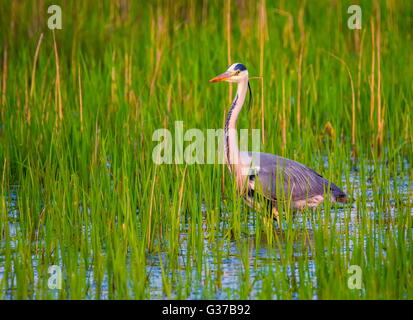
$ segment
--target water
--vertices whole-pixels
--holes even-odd
[[[312,298],[317,299],[316,289],[317,285],[316,265],[311,248],[314,241],[312,231],[313,223],[309,217],[310,213],[315,215],[314,211],[296,215],[292,226],[301,232],[303,238],[308,236],[308,242],[299,241],[293,244],[293,256],[299,258],[305,256],[307,260],[307,269],[305,279],[301,279],[300,266],[298,262],[289,265],[283,269],[280,259],[282,250],[287,250],[288,244],[281,231],[276,229],[282,241],[279,245],[268,246],[264,233],[257,247],[255,230],[258,216],[253,212],[248,215],[247,226],[240,239],[235,240],[221,232],[215,233],[215,241],[211,241],[209,233],[204,224],[202,253],[188,252],[189,245],[188,224],[182,229],[179,238],[180,243],[176,269],[174,273],[175,283],[169,296],[165,292],[162,270],[168,270],[169,258],[167,252],[148,253],[146,259],[147,284],[151,299],[179,298],[200,299],[206,298],[225,299],[229,298],[234,299],[246,297],[259,299],[267,276],[281,273],[292,283],[305,283],[314,288]],[[316,209],[322,217],[322,221],[328,220],[332,223],[329,227],[337,231],[337,239],[341,239],[343,254],[353,249],[353,240],[345,241],[348,236],[359,232],[360,219],[356,201],[350,207],[339,207],[331,210],[328,218],[324,208]],[[20,216],[16,206],[18,194],[13,188],[8,194],[7,210],[10,238],[10,253],[17,256],[16,250]],[[397,195],[398,201],[409,202],[412,192],[412,185],[409,179],[409,167],[406,161],[398,176],[390,180],[389,188],[392,195]],[[365,195],[368,214],[377,217],[382,213],[374,211],[374,185],[367,178],[366,193],[362,194],[359,173],[353,170],[350,179],[354,191],[352,196],[357,199]],[[108,275],[106,274],[100,287],[100,297],[96,296],[96,287],[92,260],[86,272],[88,299],[110,299]],[[5,284],[5,241],[2,237],[0,244],[0,279],[2,294],[6,299],[13,299],[16,288],[16,278],[9,278]],[[34,289],[40,280],[38,274],[39,261],[37,255],[32,255],[32,266],[34,273]],[[394,219],[397,212],[395,198],[391,198],[389,204],[385,219]],[[228,212],[222,217],[221,230],[227,230],[226,226],[232,214]],[[202,254],[202,261],[198,264],[192,260],[198,255]],[[54,298],[58,298],[58,290],[52,290],[48,293]],[[289,288],[293,290],[290,298],[297,298],[297,288]],[[203,205],[204,220],[209,210]],[[39,297],[35,289],[31,298]],[[373,171],[375,167],[369,166],[367,172]],[[275,293],[270,297],[275,299],[280,297]],[[404,232],[413,232],[411,228]],[[191,266],[187,268],[188,260]],[[14,265],[11,269],[14,275]],[[166,275],[170,280],[171,274]],[[395,228],[393,224],[388,228]]]

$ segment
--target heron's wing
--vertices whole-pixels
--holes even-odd
[[[312,169],[300,163],[281,157],[265,153],[251,153],[252,162],[259,163],[259,169],[255,178],[258,178],[260,186],[264,195],[269,198],[274,200],[281,195],[286,199],[292,199],[293,201],[304,200],[319,195],[324,195],[325,190],[330,189],[332,194],[335,198],[345,196],[344,192]],[[279,189],[281,184],[282,189]]]

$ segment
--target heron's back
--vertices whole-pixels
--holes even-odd
[[[341,189],[334,184],[330,182],[312,169],[302,164],[292,160],[266,153],[256,153],[248,152],[248,156],[251,160],[253,166],[257,167],[257,173],[254,179],[258,178],[260,184],[264,195],[272,200],[276,200],[281,194],[286,199],[290,199],[297,204],[303,202],[308,204],[312,199],[316,202],[323,202],[326,191],[330,190],[331,198],[332,201],[343,202],[347,202],[347,196]],[[279,189],[280,184],[282,184],[283,189]]]

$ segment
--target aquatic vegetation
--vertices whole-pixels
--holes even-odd
[[[359,1],[363,14],[362,30],[352,30],[347,27],[349,1],[230,1],[168,1],[53,1],[62,8],[62,29],[52,31],[47,28],[47,1],[2,1],[0,16],[0,296],[4,299],[216,299],[413,299],[413,139],[413,59],[412,23],[413,1]],[[247,64],[250,76],[263,77],[251,80],[253,96],[251,108],[240,115],[237,128],[261,129],[262,150],[302,162],[333,181],[355,200],[349,205],[328,204],[295,214],[286,209],[280,229],[267,223],[241,201],[223,164],[156,164],[152,158],[154,132],[162,127],[171,131],[174,139],[175,121],[182,121],[184,129],[196,128],[203,131],[222,128],[235,89],[229,86],[212,87],[207,81],[237,60]],[[61,269],[61,289],[51,289],[52,265]],[[352,266],[361,267],[361,288],[357,284]]]

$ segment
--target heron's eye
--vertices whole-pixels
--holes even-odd
[[[240,70],[237,70],[235,74],[236,75],[238,75],[240,72]]]

